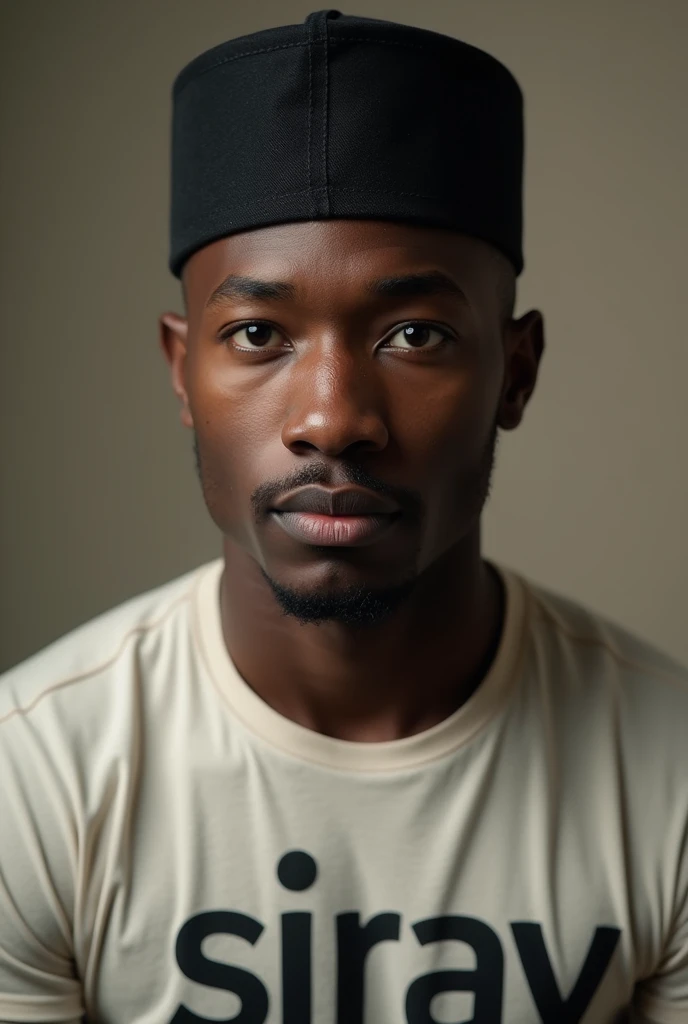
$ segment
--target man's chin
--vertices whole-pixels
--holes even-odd
[[[339,588],[297,589],[280,584],[260,569],[284,615],[293,617],[303,625],[312,624],[336,623],[351,628],[371,627],[380,624],[390,618],[396,610],[408,600],[416,586],[416,576],[387,587],[372,587],[361,584],[355,584]]]

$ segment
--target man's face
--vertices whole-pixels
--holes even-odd
[[[473,542],[488,492],[498,427],[515,427],[534,384],[539,356],[535,316],[520,334],[503,329],[497,295],[498,268],[492,249],[480,241],[446,231],[378,222],[330,220],[274,226],[224,238],[192,255],[183,270],[188,322],[169,314],[161,318],[162,340],[182,404],[182,419],[194,432],[199,475],[209,513],[231,545],[237,545],[253,558],[284,608],[305,621],[346,620],[350,610],[368,601],[370,622],[410,594],[419,577],[455,546]],[[397,510],[365,544],[332,546],[295,536],[291,518],[275,510],[281,496],[308,483],[335,489],[352,484],[384,496]],[[262,289],[230,276],[266,283]]]

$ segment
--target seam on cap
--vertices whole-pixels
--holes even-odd
[[[398,40],[370,37],[359,37],[346,35],[342,35],[337,38],[331,37],[330,41],[334,45],[344,42],[368,42],[379,43],[383,45],[389,45],[400,46],[414,49],[429,50],[435,49],[444,44],[432,43],[416,43]],[[457,43],[462,44],[461,40],[448,39],[449,43]]]
[[[292,43],[257,49],[234,55],[223,58],[200,70],[187,79],[179,89],[175,89],[174,93],[175,97],[179,96],[189,84],[215,68],[245,57],[271,52],[278,50],[307,46],[306,40]]]
[[[173,89],[175,98],[179,97],[190,83],[212,70],[223,65],[243,58],[285,49],[308,46],[310,51],[309,41],[299,41],[291,43],[256,49],[223,58],[198,71],[186,80],[181,87]],[[329,36],[328,41],[331,46],[349,42],[368,42],[383,45],[398,46],[418,50],[433,50],[442,44],[431,43],[423,44],[382,38],[368,37],[345,36],[335,37]],[[496,58],[492,58],[509,77],[513,78],[512,72]],[[476,56],[481,55],[482,51],[468,44],[463,44],[472,50],[476,50]],[[461,44],[462,40],[453,40],[448,41]]]

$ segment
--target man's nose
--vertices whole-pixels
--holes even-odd
[[[371,354],[353,350],[336,342],[325,351],[314,351],[305,357],[294,373],[288,411],[282,430],[283,444],[296,452],[306,447],[312,447],[328,456],[336,457],[353,445],[374,451],[382,450],[388,443],[384,396]]]

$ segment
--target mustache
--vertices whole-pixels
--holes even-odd
[[[356,485],[391,499],[399,504],[402,511],[409,517],[420,519],[424,511],[424,503],[419,493],[408,489],[395,487],[375,477],[357,463],[350,462],[340,462],[335,471],[332,466],[322,461],[308,463],[282,479],[261,484],[251,494],[250,503],[253,516],[259,521],[265,517],[277,498],[284,493],[311,484],[334,487],[349,484]],[[200,482],[203,483],[202,467],[197,434],[193,432],[193,449],[196,471]]]
[[[420,521],[425,513],[425,504],[419,492],[394,486],[373,476],[360,464],[350,461],[340,461],[335,469],[323,460],[310,462],[282,479],[261,484],[251,493],[250,504],[254,518],[259,521],[267,516],[269,510],[281,494],[311,484],[332,487],[348,484],[359,486],[397,502],[404,514],[411,519]],[[491,456],[489,477],[493,467],[499,439],[499,431],[495,420],[487,448]],[[196,470],[200,482],[203,483],[201,460],[197,434],[193,431],[193,448]]]
[[[409,517],[420,518],[424,510],[424,502],[417,492],[407,489],[396,487],[371,475],[367,470],[357,463],[343,461],[338,463],[336,469],[321,460],[305,465],[295,472],[280,480],[265,483],[258,486],[251,495],[251,506],[254,516],[259,520],[265,516],[277,498],[286,492],[308,485],[319,485],[329,487],[340,487],[347,484],[358,486],[395,501]]]

